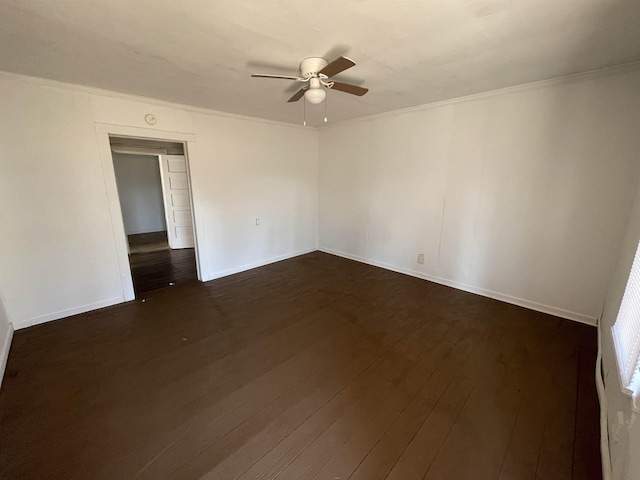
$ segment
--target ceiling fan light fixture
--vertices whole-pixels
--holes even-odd
[[[325,99],[326,95],[324,88],[311,88],[306,90],[304,94],[305,99],[311,104],[319,104]]]
[[[361,96],[367,93],[368,89],[355,85],[331,80],[332,77],[354,66],[356,63],[344,56],[342,56],[330,62],[320,57],[309,57],[302,60],[299,69],[299,76],[267,74],[253,74],[252,77],[265,78],[273,78],[291,80],[309,84],[299,89],[287,102],[290,103],[299,101],[304,96],[306,100],[304,103],[319,104],[325,100],[326,96],[326,89],[333,89],[354,95]]]

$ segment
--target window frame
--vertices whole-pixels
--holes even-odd
[[[611,331],[615,354],[619,380],[622,391],[633,398],[634,409],[638,407],[640,395],[640,241],[637,246],[632,265],[630,269],[622,299],[619,306],[615,321],[611,327]]]

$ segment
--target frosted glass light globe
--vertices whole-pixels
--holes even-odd
[[[305,91],[304,97],[309,103],[314,104],[319,104],[325,99],[326,95],[325,89],[321,87],[319,88],[311,88]]]

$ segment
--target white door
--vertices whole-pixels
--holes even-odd
[[[165,211],[167,227],[167,233],[169,245],[171,249],[191,248],[195,247],[192,219],[191,200],[187,175],[186,160],[184,155],[160,155],[160,163]]]

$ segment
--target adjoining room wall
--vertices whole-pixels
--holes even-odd
[[[158,157],[146,155],[136,155],[113,153],[113,160],[125,230],[127,235],[153,232],[166,230],[166,224],[163,203],[163,196]]]
[[[123,289],[99,151],[96,124],[144,128],[151,139],[155,131],[195,134],[192,151],[188,151],[202,275],[205,280],[317,249],[317,132],[311,129],[191,109],[162,102],[0,72],[0,198],[3,233],[0,237],[0,289],[9,321],[19,328],[124,301]],[[148,112],[157,116],[157,124],[151,127],[143,119]]]
[[[319,131],[320,199],[320,249],[557,315],[593,324],[600,315],[640,171],[640,69],[628,68],[605,74],[594,74],[524,86],[406,111],[324,127]],[[424,253],[424,264],[417,264],[418,253]]]

